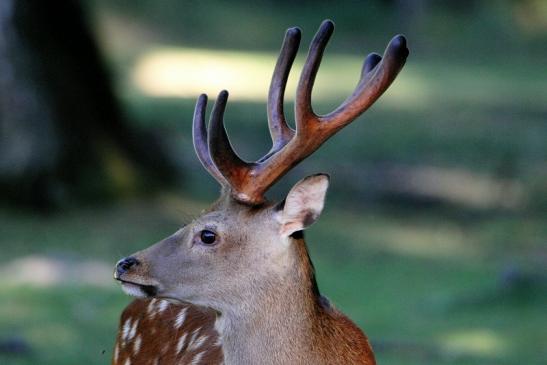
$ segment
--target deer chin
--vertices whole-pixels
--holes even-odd
[[[134,297],[143,298],[155,297],[158,295],[159,289],[158,285],[138,283],[136,282],[119,279],[117,279],[121,284],[122,290],[127,294]]]

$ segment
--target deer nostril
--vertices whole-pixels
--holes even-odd
[[[130,268],[139,264],[139,262],[136,258],[132,257],[128,257],[121,260],[117,263],[116,270],[119,275],[120,275],[128,271]]]

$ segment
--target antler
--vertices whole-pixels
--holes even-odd
[[[198,156],[203,165],[216,180],[223,186],[230,189],[235,199],[248,204],[261,204],[264,200],[264,192],[297,164],[312,153],[331,136],[351,122],[370,107],[392,83],[403,66],[409,53],[406,47],[406,39],[401,35],[395,36],[388,45],[383,56],[373,53],[367,56],[363,65],[360,79],[354,91],[340,106],[330,113],[320,116],[314,113],[311,103],[312,90],[323,52],[334,30],[334,23],[327,19],[321,25],[311,43],[307,58],[297,88],[295,109],[296,131],[289,127],[284,116],[283,99],[288,76],[299,46],[301,35],[299,28],[291,28],[287,30],[278,60],[271,81],[268,99],[268,122],[273,144],[271,150],[263,157],[255,162],[244,162],[234,151],[230,143],[224,126],[223,117],[228,95],[228,91],[222,91],[217,98],[211,116],[207,134],[204,121],[207,96],[202,94],[197,101],[194,117],[194,145]]]

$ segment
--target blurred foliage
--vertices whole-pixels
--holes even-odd
[[[0,93],[1,140],[0,147],[0,199],[21,205],[25,204],[34,209],[49,210],[76,201],[113,198],[135,195],[137,191],[149,190],[155,186],[164,184],[174,178],[168,156],[162,153],[161,145],[155,145],[153,136],[144,134],[134,125],[126,122],[110,82],[109,73],[81,6],[77,0],[68,0],[50,3],[21,0],[5,0],[0,7]]]
[[[192,149],[190,131],[194,97],[151,97],[135,79],[135,71],[145,58],[167,51],[189,57],[217,51],[218,63],[231,57],[243,60],[250,73],[273,68],[284,29],[298,24],[303,30],[302,54],[322,18],[333,18],[338,28],[326,52],[314,92],[315,108],[324,113],[339,104],[352,89],[365,53],[381,50],[396,31],[407,34],[411,54],[407,65],[386,95],[360,119],[341,132],[279,184],[271,194],[280,198],[292,183],[304,175],[325,170],[333,175],[327,211],[307,237],[322,291],[362,327],[373,341],[380,364],[543,364],[545,360],[547,285],[547,107],[545,63],[547,56],[547,8],[542,0],[484,1],[299,1],[222,2],[218,1],[93,0],[84,2],[115,78],[118,94],[128,115],[134,124],[161,134],[165,146],[186,176],[179,191],[160,194],[154,199],[128,201],[96,208],[75,206],[48,216],[12,209],[0,209],[1,259],[15,279],[17,259],[32,256],[60,259],[75,264],[91,258],[108,263],[161,239],[193,217],[217,194],[217,184],[201,169]],[[119,314],[128,300],[112,282],[101,287],[60,283],[45,287],[8,281],[0,287],[0,340],[16,336],[28,343],[31,352],[9,355],[0,353],[0,363],[34,364],[106,363],[110,357]],[[269,149],[264,97],[239,98],[236,85],[225,116],[234,147],[246,158],[255,158]],[[202,84],[214,93],[223,87],[204,79]],[[287,96],[286,111],[292,110],[292,96]],[[293,86],[299,70],[296,66],[291,76]]]

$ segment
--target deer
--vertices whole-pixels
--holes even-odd
[[[214,104],[207,127],[205,121],[207,97],[204,93],[198,97],[193,118],[193,143],[199,161],[221,187],[220,197],[197,218],[160,242],[120,260],[116,265],[114,275],[125,293],[137,297],[122,313],[112,359],[113,365],[156,364],[363,364],[376,364],[371,345],[363,332],[319,291],[312,262],[308,253],[303,231],[315,222],[323,210],[330,176],[322,173],[306,177],[295,184],[281,202],[273,202],[264,197],[267,190],[290,170],[320,147],[325,141],[368,109],[392,83],[404,65],[409,53],[404,35],[397,35],[389,42],[383,56],[372,52],[366,57],[356,89],[338,108],[326,115],[316,115],[311,104],[312,91],[324,50],[334,30],[334,22],[325,19],[313,39],[297,87],[295,105],[295,130],[288,124],[284,111],[284,94],[290,70],[299,48],[301,32],[297,27],[287,29],[272,77],[267,102],[267,118],[273,145],[267,154],[255,162],[247,162],[240,158],[231,145],[223,122],[228,96],[228,91],[221,91]]]

